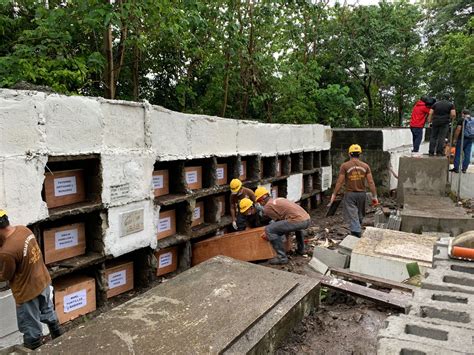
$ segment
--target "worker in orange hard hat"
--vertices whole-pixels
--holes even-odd
[[[232,219],[232,225],[234,229],[238,231],[245,230],[247,225],[247,221],[245,216],[240,212],[239,207],[239,203],[242,199],[247,198],[251,200],[252,202],[256,202],[254,192],[250,189],[243,186],[242,182],[238,179],[233,179],[230,183],[230,188],[231,192],[230,199],[230,212]]]
[[[270,264],[287,264],[288,260],[284,246],[284,238],[287,233],[295,232],[297,241],[297,253],[301,254],[305,254],[304,237],[304,230],[308,228],[310,224],[310,216],[303,208],[295,203],[284,198],[271,198],[269,191],[264,187],[258,187],[255,192],[257,203],[263,206],[263,216],[272,219],[274,222],[265,227],[266,238],[269,240],[277,254],[276,258],[270,260]],[[248,214],[256,213],[256,209],[252,206],[248,207],[249,202],[243,199],[240,204],[241,210]]]
[[[338,193],[344,184],[346,188],[346,192],[344,195],[343,206],[344,216],[350,227],[351,234],[357,237],[361,237],[362,228],[361,230],[362,221],[366,211],[366,182],[372,194],[373,202],[374,206],[378,204],[377,193],[371,170],[368,164],[360,160],[360,156],[362,153],[362,148],[357,143],[350,146],[348,151],[350,160],[341,165],[338,178],[331,198],[330,205],[334,202]]]

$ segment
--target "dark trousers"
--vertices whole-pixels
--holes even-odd
[[[419,152],[419,148],[422,141],[423,135],[423,128],[411,127],[410,129],[412,134],[413,142],[413,152]]]
[[[42,323],[47,324],[49,327],[54,326],[58,326],[58,320],[54,308],[50,286],[48,286],[36,298],[17,306],[16,310],[17,316],[17,320],[19,331],[23,334],[24,344],[28,347],[34,348],[40,345],[42,334]]]
[[[268,225],[265,230],[268,239],[271,243],[277,254],[278,259],[287,260],[286,252],[284,246],[284,238],[287,233],[295,232],[299,251],[304,251],[304,235],[303,231],[308,228],[310,224],[310,219],[300,222],[289,222],[285,220],[279,221],[274,222]]]
[[[366,212],[366,192],[346,192],[343,199],[343,214],[345,219],[349,224],[350,231],[353,233],[360,234],[362,230],[361,226]]]
[[[445,140],[447,137],[449,129],[449,123],[441,122],[441,123],[433,121],[431,132],[429,148],[429,154],[434,155],[435,153],[438,155],[444,155]]]
[[[461,138],[463,137],[459,137],[456,146],[456,150],[454,162],[454,169],[455,171],[459,171],[459,167],[461,158],[461,151],[465,152],[464,153],[464,157],[462,163],[462,171],[466,171],[469,165],[471,157],[472,141],[471,139],[464,138],[463,144],[463,148],[461,150]]]

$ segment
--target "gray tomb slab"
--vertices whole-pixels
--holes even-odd
[[[91,353],[95,352],[108,353],[155,353],[162,354],[221,353],[252,325],[260,319],[298,286],[298,282],[291,274],[265,267],[239,261],[226,257],[218,256],[193,268],[100,316],[83,327],[74,329],[56,340],[41,347],[40,351],[48,353]]]

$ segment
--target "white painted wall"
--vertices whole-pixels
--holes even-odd
[[[155,221],[159,218],[149,205],[153,198],[151,183],[154,161],[159,160],[192,159],[201,157],[258,154],[265,156],[305,151],[330,150],[331,138],[331,127],[319,125],[300,125],[264,124],[252,121],[241,121],[201,115],[183,114],[148,104],[76,96],[72,97],[28,91],[2,90],[0,92],[0,206],[8,211],[14,224],[30,224],[48,217],[48,210],[41,196],[46,162],[49,155],[101,154],[103,184],[102,200],[108,211],[108,228],[105,233],[105,249],[115,257],[139,247],[156,245]],[[138,236],[128,238],[117,238],[118,215],[129,208],[135,208],[137,204],[145,207],[145,231]],[[292,199],[299,200],[301,196],[301,175],[290,177],[288,191]],[[118,185],[128,186],[128,192],[124,195],[113,198],[112,190]]]

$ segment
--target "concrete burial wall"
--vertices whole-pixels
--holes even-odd
[[[409,128],[374,128],[372,129],[333,129],[331,153],[332,159],[333,175],[337,176],[341,164],[348,159],[348,149],[351,144],[359,144],[363,150],[362,160],[366,161],[372,168],[373,174],[379,193],[388,193],[389,191],[397,188],[397,179],[390,171],[390,166],[396,174],[398,172],[399,158],[403,156],[410,156],[412,148],[412,136]],[[428,144],[425,138],[420,148],[420,153],[428,153]]]
[[[0,90],[0,206],[8,211],[14,224],[30,224],[48,218],[48,209],[41,195],[48,157],[73,155],[100,154],[102,179],[102,202],[108,212],[104,237],[106,254],[117,256],[145,246],[156,247],[156,225],[158,217],[153,207],[152,174],[155,161],[163,161],[200,158],[213,156],[250,155],[273,156],[295,152],[329,150],[331,142],[331,130],[329,126],[265,124],[200,115],[183,114],[145,103],[137,103],[85,97],[72,97],[29,91]],[[144,231],[119,238],[119,214],[138,208],[144,209]],[[115,187],[126,184],[128,188],[127,194],[112,194]],[[297,187],[288,186],[289,192],[302,187],[299,180]],[[292,185],[293,178],[287,182]]]

